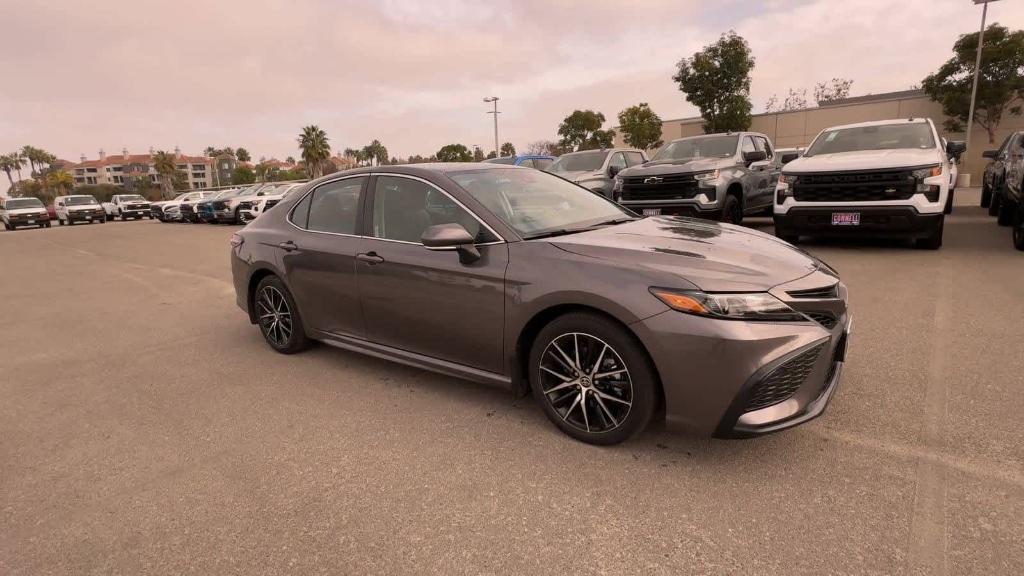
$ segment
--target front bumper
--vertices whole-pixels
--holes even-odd
[[[750,322],[713,319],[669,310],[630,325],[650,355],[662,383],[666,425],[673,430],[726,438],[748,437],[775,432],[804,423],[822,414],[838,387],[845,359],[850,325],[845,285],[838,284],[836,294],[827,298],[783,300],[808,316],[807,322]],[[821,272],[770,291],[782,300],[786,298],[785,290],[799,290],[828,285]],[[812,320],[811,315],[828,316],[829,321]]]
[[[221,209],[213,211],[212,216],[212,221],[220,223],[234,223],[236,219],[236,215],[234,211],[230,209]]]
[[[150,210],[146,209],[137,209],[133,210],[121,210],[121,218],[142,218],[150,215]]]
[[[106,214],[103,210],[98,212],[80,213],[72,212],[68,212],[67,219],[69,222],[98,221],[104,221],[106,218]]]
[[[721,220],[722,206],[700,204],[694,201],[662,201],[658,200],[634,201],[620,201],[620,204],[642,215],[644,209],[659,209],[661,215],[674,215],[715,220]]]
[[[51,220],[48,215],[27,217],[29,216],[15,215],[10,215],[8,221],[13,226],[34,226],[43,225]]]
[[[786,214],[774,214],[774,220],[776,235],[783,236],[815,235],[829,236],[869,235],[873,237],[912,238],[923,238],[931,236],[941,224],[943,217],[942,212],[922,214],[913,206],[852,206],[813,207],[795,206],[790,208]],[[860,213],[860,225],[852,226],[836,226],[832,224],[832,213],[855,213]]]

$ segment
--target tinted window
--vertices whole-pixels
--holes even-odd
[[[615,153],[610,160],[609,165],[610,168],[614,167],[620,170],[626,168],[626,160],[624,154],[620,152],[621,153]]]
[[[687,138],[670,142],[657,153],[653,160],[679,160],[699,158],[725,158],[732,157],[735,153],[738,139],[738,135],[726,135],[724,136],[704,136]]]
[[[36,198],[20,198],[18,199],[9,199],[5,201],[4,205],[6,209],[10,210],[30,208],[43,208],[44,206],[40,200]]]
[[[309,208],[311,202],[312,194],[309,194],[304,197],[296,206],[292,211],[291,220],[294,224],[302,228],[306,228],[308,220]]]
[[[766,152],[769,158],[773,157],[774,152],[770,143],[767,139],[763,137],[759,137],[759,139],[763,144],[763,148]]]
[[[824,130],[815,140],[806,152],[805,156],[866,150],[917,149],[927,149],[936,147],[934,136],[930,125],[926,122],[907,122],[905,123],[874,125]]]
[[[642,153],[636,152],[626,152],[627,165],[631,167],[637,165],[641,164],[644,162]]]
[[[530,168],[534,168],[535,167],[534,160],[532,159],[524,159],[517,165]]]
[[[536,168],[541,170],[545,170],[549,168],[553,164],[554,160],[545,158],[541,159],[534,159],[534,163]]]
[[[549,171],[556,174],[568,172],[586,171],[588,172],[600,170],[603,166],[608,153],[607,151],[588,151],[586,152],[579,152],[563,155],[550,166]]]
[[[743,138],[741,146],[741,153],[752,152],[757,150],[752,139],[748,136]]]
[[[377,238],[418,243],[426,229],[437,224],[458,223],[473,235],[478,243],[497,240],[479,221],[445,194],[427,183],[409,178],[390,176],[377,176],[373,199],[373,223],[371,235]]]
[[[359,203],[360,193],[367,177],[354,177],[330,182],[316,188],[311,195],[307,228],[312,231],[327,232],[345,234],[355,234]]]

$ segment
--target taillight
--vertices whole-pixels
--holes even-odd
[[[240,246],[244,243],[244,238],[240,234],[236,233],[231,236],[229,242],[232,247],[236,248]]]

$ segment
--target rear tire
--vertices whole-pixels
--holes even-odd
[[[993,190],[991,194],[990,202],[988,206],[988,216],[997,216],[999,212],[999,206],[1001,202],[1001,195],[997,190]]]
[[[528,369],[529,380],[533,394],[552,423],[566,434],[582,442],[599,445],[610,445],[622,442],[643,430],[649,422],[659,399],[659,386],[655,369],[645,350],[627,330],[611,319],[589,312],[574,312],[560,316],[541,329],[531,347]]]
[[[929,236],[925,238],[920,238],[915,241],[915,246],[919,249],[936,250],[942,247],[944,224],[944,215],[939,221],[939,223],[935,231]]]
[[[306,335],[299,311],[289,290],[277,276],[267,276],[257,286],[253,301],[257,323],[266,342],[276,351],[283,354],[293,354],[309,348],[310,342]]]
[[[1012,225],[1017,208],[1016,204],[1005,197],[1000,200],[997,218],[997,224],[1000,226],[1008,226]]]
[[[741,224],[743,218],[742,207],[737,197],[733,195],[727,195],[724,202],[721,217],[721,221],[737,225]]]
[[[986,209],[991,204],[992,198],[992,192],[990,188],[983,181],[983,186],[982,186],[980,206]]]
[[[1013,245],[1017,250],[1024,251],[1024,205],[1018,207],[1014,221],[1012,235]]]

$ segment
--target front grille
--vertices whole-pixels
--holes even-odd
[[[746,407],[745,412],[755,411],[781,402],[789,398],[797,391],[807,378],[825,345],[822,343],[802,353],[787,361],[774,370],[765,378],[754,385]]]
[[[275,199],[273,200],[267,200],[265,204],[265,209],[269,209],[271,208],[280,202],[280,200]]]
[[[158,206],[151,206],[150,209],[151,213],[155,216],[161,216],[163,213],[162,207]]]
[[[253,202],[247,201],[243,201],[245,202],[240,202],[238,205],[238,209],[251,209],[253,206]]]
[[[804,314],[827,329],[830,330],[834,328],[838,322],[838,319],[830,313],[820,312],[805,312]]]
[[[838,298],[838,283],[826,287],[789,291],[786,293],[791,297],[799,299],[833,299]]]
[[[693,174],[669,174],[671,175],[629,177],[624,179],[622,189],[622,200],[666,200],[689,199],[696,197],[699,193],[698,183],[694,178]]]
[[[907,200],[915,194],[917,181],[910,170],[889,170],[887,171],[873,171],[842,173],[800,174],[793,187],[793,196],[796,201],[805,202],[859,202],[897,200]]]
[[[192,205],[188,204],[182,204],[180,208],[182,213],[192,213],[194,212],[194,208]]]
[[[212,202],[212,206],[214,210],[223,210],[227,208],[227,203],[223,201]]]
[[[147,208],[148,207],[146,205],[138,204],[135,205],[129,205],[127,208],[131,210],[143,210]]]

